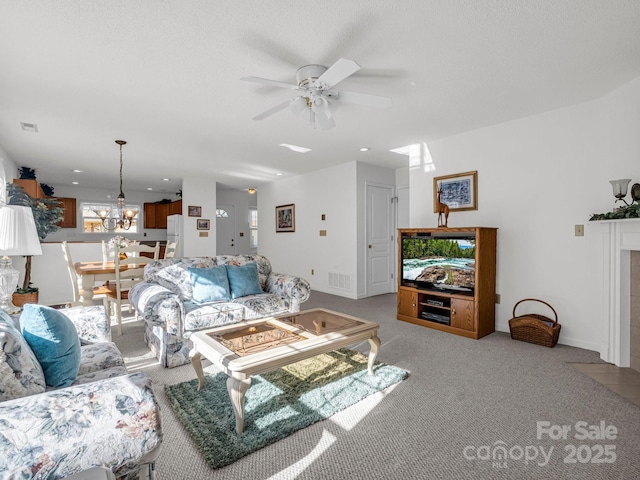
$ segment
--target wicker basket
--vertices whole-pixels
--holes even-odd
[[[550,347],[554,347],[557,343],[561,327],[557,320],[557,314],[554,308],[544,301],[530,298],[521,300],[515,304],[513,311],[513,317],[509,322],[509,326],[512,339],[518,340]],[[542,303],[551,309],[556,319],[553,320],[543,315],[530,313],[525,315],[516,316],[516,309],[521,303],[530,301]]]

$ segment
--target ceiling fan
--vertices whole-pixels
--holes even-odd
[[[336,85],[357,71],[361,68],[355,61],[341,58],[329,68],[315,64],[303,66],[297,70],[296,77],[297,85],[253,76],[242,77],[241,80],[265,84],[291,90],[299,94],[295,97],[277,105],[253,117],[254,120],[262,120],[288,107],[297,115],[307,114],[311,125],[315,126],[316,122],[324,130],[335,127],[332,111],[332,105],[338,103],[350,103],[380,108],[389,108],[392,104],[392,99],[387,97],[333,89]]]

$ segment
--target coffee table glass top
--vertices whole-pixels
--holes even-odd
[[[206,332],[206,335],[240,357],[256,353],[308,339],[310,337],[303,332],[308,332],[316,336],[339,331],[366,323],[353,318],[339,315],[334,312],[319,310],[312,310],[289,315],[279,316],[261,323],[220,331]]]
[[[277,317],[278,320],[295,326],[313,334],[320,335],[331,332],[335,332],[355,326],[365,324],[357,319],[339,315],[333,312],[318,310],[312,310],[290,315]]]

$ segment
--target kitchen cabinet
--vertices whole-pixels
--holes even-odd
[[[177,201],[168,203],[144,203],[143,207],[144,217],[144,229],[167,229],[167,215],[182,214],[182,200]]]

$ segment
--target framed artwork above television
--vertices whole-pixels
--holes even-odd
[[[441,190],[440,202],[447,205],[450,211],[454,211],[477,210],[477,171],[467,172],[437,177],[434,177],[433,182],[434,213],[438,213],[437,204],[437,192]]]

